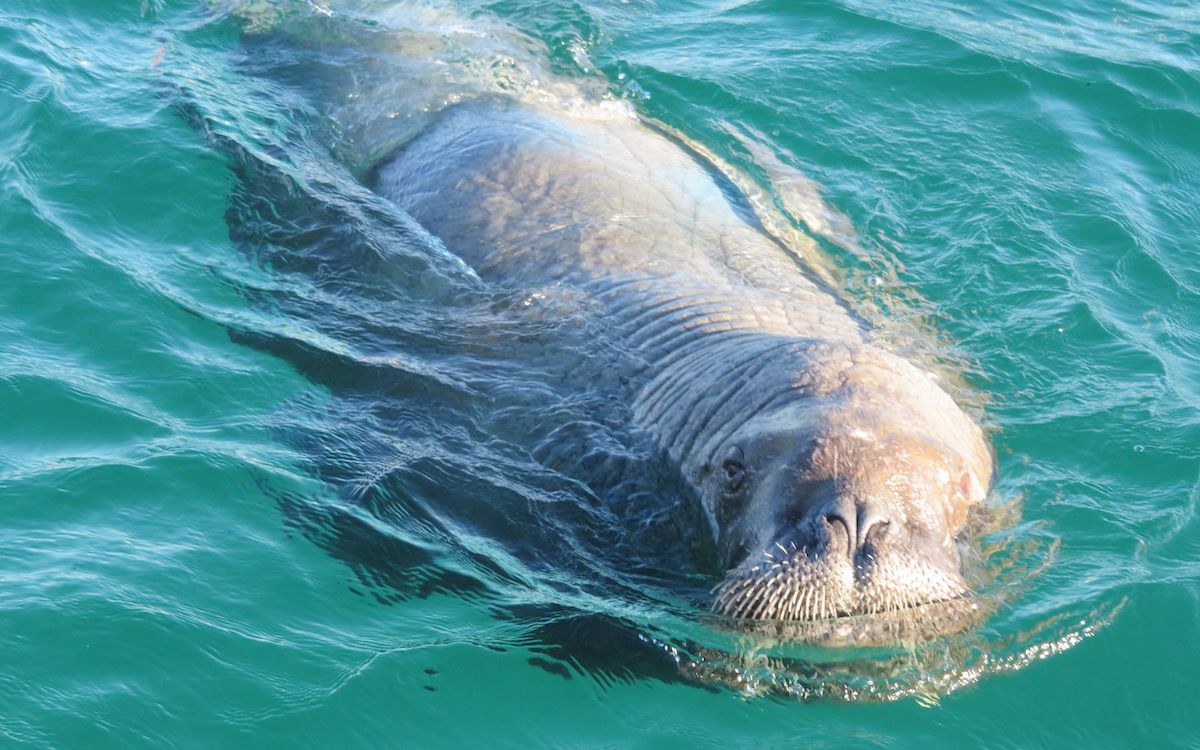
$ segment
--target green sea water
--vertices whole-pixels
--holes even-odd
[[[398,11],[383,2],[280,3],[245,5],[174,1],[9,0],[0,16],[0,748],[773,747],[1200,748],[1200,522],[1196,519],[1200,439],[1200,11],[1191,3],[967,3],[638,0],[479,2]],[[585,81],[734,166],[790,226],[818,238],[849,299],[900,339],[910,334],[963,374],[960,396],[982,415],[998,458],[996,502],[1021,507],[999,544],[1016,549],[1010,594],[974,638],[852,702],[822,697],[820,679],[770,691],[771,671],[750,688],[674,679],[624,643],[631,637],[661,655],[691,642],[720,643],[689,610],[691,593],[712,583],[617,568],[658,538],[595,525],[571,476],[533,459],[512,434],[532,407],[566,422],[596,406],[578,395],[545,391],[526,376],[546,340],[588,347],[480,282],[355,180],[416,113],[395,103],[414,96],[384,65],[394,35],[411,29],[456,39],[452,69],[520,92]],[[495,35],[526,45],[510,57]]]

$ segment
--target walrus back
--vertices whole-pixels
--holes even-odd
[[[485,99],[453,107],[377,169],[374,190],[394,201],[484,277],[519,287],[564,282],[604,298],[610,305],[636,318],[648,305],[692,310],[689,298],[727,328],[756,328],[776,334],[853,341],[861,340],[862,326],[849,310],[770,236],[694,153],[631,117],[600,110],[590,113],[548,112],[503,100]]]

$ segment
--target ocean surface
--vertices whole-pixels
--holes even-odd
[[[890,0],[469,0],[456,4],[344,0],[7,0],[0,9],[0,748],[774,747],[1200,748],[1200,9],[1192,2],[1045,0],[1003,3]],[[986,586],[996,611],[967,635],[897,649],[840,653],[754,640],[711,623],[704,601],[715,580],[680,490],[620,429],[621,399],[561,375],[564,361],[589,362],[609,346],[581,305],[545,289],[492,289],[397,209],[362,187],[373,165],[451,101],[496,93],[558,105],[623,108],[672,132],[728,171],[774,231],[797,239],[888,343],[937,368],[985,425],[997,457],[996,524],[980,533],[996,575]]]

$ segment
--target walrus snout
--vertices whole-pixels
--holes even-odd
[[[812,519],[788,530],[769,545],[751,550],[727,574],[716,590],[713,607],[716,612],[747,620],[811,620],[879,614],[968,596],[969,592],[961,574],[958,556],[906,529],[902,522],[890,520],[880,511],[863,510],[858,513],[819,511]]]
[[[840,523],[822,519],[830,531],[824,545],[816,548],[791,544],[779,544],[773,549],[761,550],[727,573],[722,583],[718,585],[712,606],[715,612],[746,620],[776,620],[809,621],[900,612],[921,606],[970,597],[970,593],[959,571],[934,558],[901,545],[889,545],[871,541],[849,554],[845,529]]]

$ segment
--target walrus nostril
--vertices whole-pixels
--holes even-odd
[[[885,519],[876,519],[869,523],[860,536],[860,541],[857,552],[859,556],[873,557],[877,553],[880,546],[886,538],[890,529],[890,522]]]
[[[865,524],[860,537],[863,544],[880,541],[887,533],[891,524],[887,519],[880,518],[876,518]]]
[[[853,554],[855,547],[855,530],[853,525],[842,515],[838,513],[828,513],[823,516],[827,532],[827,545],[832,546],[838,543],[839,537],[845,554],[849,556]]]

